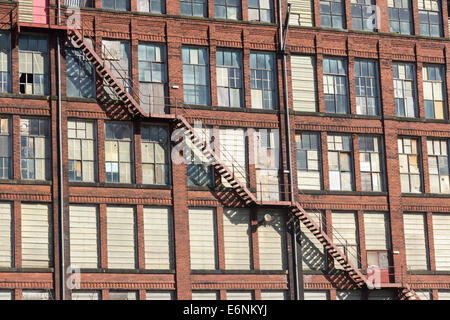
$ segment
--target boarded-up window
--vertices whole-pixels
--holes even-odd
[[[192,294],[192,300],[218,300],[218,292],[214,291],[193,291]]]
[[[247,185],[247,154],[245,142],[245,130],[241,128],[220,128],[220,159],[231,171],[236,179],[240,181],[242,184]],[[231,185],[222,177],[222,182],[224,186],[231,187]]]
[[[261,294],[261,300],[286,300],[286,291],[262,291]]]
[[[137,300],[137,292],[133,291],[110,291],[109,294],[109,300]]]
[[[216,215],[214,209],[207,209],[193,208],[189,210],[189,221],[190,243],[191,270],[199,269],[206,270],[217,269],[217,264],[216,249],[217,245],[216,222]]]
[[[302,254],[303,268],[306,270],[324,270],[325,268],[326,256],[324,252],[324,247],[319,241],[303,223],[299,223],[300,225],[301,237],[300,235],[301,242]],[[307,210],[307,212],[311,217],[314,222],[320,227],[320,223],[323,231],[324,224],[323,213],[319,211],[311,211]]]
[[[70,261],[72,266],[76,266],[82,268],[98,268],[98,225],[97,206],[78,206],[72,205],[69,207],[70,223]]]
[[[0,267],[4,267],[9,268],[12,266],[12,207],[10,203],[0,203]]]
[[[171,269],[173,266],[173,249],[172,232],[173,228],[172,213],[171,208],[161,207],[147,207],[143,209],[144,219],[144,236],[145,258],[145,269]]]
[[[317,112],[316,73],[316,67],[315,58],[311,56],[306,56],[292,55],[291,58],[292,85],[293,105],[295,111],[313,112]]]
[[[438,290],[438,300],[450,300],[450,290]]]
[[[72,291],[72,300],[100,300],[101,295],[100,292],[96,291]]]
[[[306,290],[308,291],[304,291],[304,300],[329,300],[329,295],[328,291],[320,291]]]
[[[403,217],[404,219],[404,229],[406,252],[406,260],[408,268],[414,270],[428,270],[429,266],[428,261],[428,252],[427,237],[425,217],[424,214],[418,213],[405,213]]]
[[[134,209],[131,207],[107,207],[107,246],[108,268],[127,269],[131,269],[135,268],[135,220]]]
[[[49,291],[37,290],[23,290],[22,293],[22,300],[52,300],[52,297],[50,292]]]
[[[248,209],[225,209],[223,215],[224,240],[225,254],[225,268],[229,270],[249,270],[251,267],[251,256],[250,241],[251,237],[250,220],[250,213]]]
[[[260,267],[261,270],[284,270],[286,267],[286,252],[285,241],[286,237],[285,216],[282,211],[267,209],[260,209],[258,212],[258,221],[263,221],[266,214],[270,214],[273,220],[259,224],[258,231],[258,241],[259,247]]]
[[[337,290],[336,293],[336,300],[361,300],[361,291],[357,290]]]
[[[22,252],[22,267],[35,268],[49,268],[52,264],[51,253],[52,243],[50,230],[52,229],[50,206],[45,204],[21,204]]]
[[[310,133],[304,132],[296,135],[296,155],[297,167],[298,183],[299,189],[314,190],[321,190],[321,174],[320,163],[321,163],[319,142],[320,144],[320,138],[318,133]]]
[[[253,292],[249,291],[227,291],[227,300],[253,300]]]
[[[450,214],[437,213],[433,215],[433,226],[434,244],[435,254],[436,270],[450,270]]]
[[[332,212],[333,240],[335,245],[339,247],[344,254],[348,256],[349,261],[356,267],[359,267],[359,242],[357,226],[357,218],[355,212]],[[342,269],[340,263],[335,260],[334,266],[338,269]]]
[[[288,3],[291,4],[291,10],[289,22],[290,25],[294,25],[310,27],[314,24],[313,17],[314,19],[313,12],[313,0],[289,0]]]
[[[1,290],[0,293],[0,300],[12,300],[13,298],[13,292],[10,290]]]
[[[146,294],[146,300],[173,300],[174,298],[174,293],[171,291],[147,291]]]
[[[390,245],[390,238],[389,225],[388,214],[383,212],[369,212],[364,214],[364,218],[365,240],[366,250],[389,250],[391,246]]]

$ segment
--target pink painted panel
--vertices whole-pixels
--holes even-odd
[[[33,0],[33,23],[37,23],[46,24],[48,23],[48,0]]]

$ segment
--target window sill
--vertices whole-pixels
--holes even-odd
[[[450,194],[445,194],[427,193],[401,193],[402,197],[410,197],[429,198],[450,198]]]
[[[169,190],[173,189],[171,185],[161,185],[139,184],[135,184],[107,183],[103,183],[81,182],[69,182],[69,187],[89,187],[110,188],[117,188],[138,189],[152,189]]]
[[[245,275],[249,274],[258,275],[265,275],[272,274],[286,275],[288,272],[288,270],[202,270],[198,269],[200,270],[191,270],[191,274],[216,274],[237,275]]]
[[[299,194],[321,195],[340,195],[361,196],[387,196],[387,192],[376,192],[356,191],[348,191],[328,190],[303,190],[299,189]]]
[[[28,185],[42,185],[51,186],[52,184],[53,183],[49,180],[28,180],[16,179],[18,180],[10,179],[12,180],[5,179],[1,179],[0,182],[0,184],[8,184],[21,185],[19,184]]]
[[[80,268],[80,272],[83,273],[103,273],[124,274],[175,274],[175,270],[173,269],[166,270],[160,269],[156,270],[142,269],[120,269],[98,268]]]
[[[54,272],[54,268],[35,268],[29,267],[31,268],[0,268],[0,273],[50,273]]]
[[[372,115],[352,114],[328,113],[322,112],[307,112],[291,110],[290,113],[294,115],[295,116],[306,116],[310,115],[311,116],[330,117],[337,118],[335,117],[348,118],[360,119],[377,120],[381,120],[382,118],[381,116],[377,115]]]
[[[277,114],[281,111],[278,109],[261,109],[249,108],[241,107],[243,108],[227,107],[214,106],[202,105],[189,105],[188,109],[198,110],[219,111],[239,112],[254,113],[275,114]],[[171,108],[175,109],[175,106]]]

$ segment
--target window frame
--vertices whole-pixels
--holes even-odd
[[[126,3],[125,9],[118,8],[118,4],[119,0],[102,0],[102,9],[112,10],[123,11],[128,11],[132,10],[130,9],[131,7],[130,0],[125,0],[125,5]],[[106,7],[105,5],[106,1],[111,1],[112,3],[112,7]]]
[[[98,162],[98,158],[96,150],[98,150],[97,137],[96,126],[96,122],[92,120],[82,119],[67,119],[68,133],[67,132],[68,139],[68,149],[69,147],[69,140],[80,140],[80,160],[76,159],[70,159],[70,152],[68,152],[68,171],[69,175],[68,180],[70,182],[80,182],[93,183],[97,181],[98,169],[97,170]],[[86,138],[70,137],[69,131],[75,130],[76,136],[78,131],[77,124],[80,123],[85,123],[83,124],[92,123],[92,138]],[[71,161],[81,161],[81,180],[75,180],[71,179]],[[92,151],[93,156],[93,160],[84,160],[84,155],[83,157],[85,151],[83,147],[83,141],[92,141],[93,150]],[[84,176],[83,171],[84,166],[83,163],[86,162],[92,162],[92,181],[87,181],[83,180]],[[69,128],[69,123],[74,121],[75,125],[75,129]],[[86,126],[85,127],[84,131],[87,131]]]
[[[396,6],[397,2],[392,1],[393,7],[389,6],[389,0],[388,3],[388,12],[390,31],[391,33],[395,33],[409,35],[414,35],[413,9],[412,5],[411,0],[401,0],[401,7]],[[409,32],[402,32],[402,23],[404,24],[408,21],[409,28]],[[408,20],[400,18],[400,14],[402,11],[404,12],[408,11]],[[393,30],[392,24],[398,24],[398,32]],[[407,8],[405,5],[403,4],[407,4]]]
[[[449,150],[449,140],[445,139],[441,139],[429,138],[427,141],[428,168],[428,172],[430,185],[430,193],[439,194],[450,194],[450,190],[449,186],[447,192],[443,192],[443,187],[441,183],[443,177],[447,177],[447,185],[450,186],[450,175],[449,171],[450,167],[450,159],[448,154]],[[433,192],[433,187],[432,178],[436,177],[438,181],[439,192]],[[436,165],[437,173],[432,173],[431,159],[435,159]],[[442,173],[440,172],[442,168],[441,165],[442,161],[446,166],[447,173]],[[439,153],[436,152],[436,147],[435,143],[439,143]],[[443,146],[446,148],[445,153],[442,152]],[[430,144],[431,146],[433,150],[430,150]]]
[[[415,63],[399,62],[393,62],[392,65],[393,74],[394,90],[394,99],[397,117],[412,118],[418,118],[418,99],[417,76],[417,69]],[[414,114],[410,116],[407,103],[407,98],[411,98],[413,102]],[[412,97],[406,97],[405,92],[407,91],[405,88],[405,83],[411,83]],[[408,71],[406,69],[412,66],[412,79],[407,78]],[[405,77],[401,79],[400,68],[404,68],[404,72]],[[400,89],[397,85],[401,84],[401,98],[396,96]]]
[[[320,0],[320,12],[319,10],[320,18],[320,25],[322,28],[341,29],[346,29],[346,18],[345,5],[345,1],[339,0]],[[337,6],[336,3],[339,4],[341,13],[339,14],[333,14],[333,6]],[[334,23],[335,19],[340,20],[339,26],[335,26]],[[326,17],[331,21],[329,25],[324,23]],[[327,12],[324,11],[325,6],[328,6],[330,10]]]
[[[368,31],[373,32],[377,32],[376,19],[375,20],[375,27],[370,29],[371,28],[367,28],[368,23],[371,19],[370,17],[374,14],[373,9],[376,5],[376,4],[375,0],[363,0],[364,2],[365,3],[360,3],[361,0],[351,0],[351,8],[352,28],[353,30]],[[355,20],[361,21],[360,22],[362,27],[360,28],[355,28]],[[355,11],[354,13],[355,8],[362,14],[359,16],[355,16]],[[367,8],[371,8],[371,13],[368,17],[366,16],[367,12]]]
[[[216,51],[216,70],[217,86],[218,106],[221,107],[240,108],[244,108],[245,106],[243,94],[244,92],[244,83],[243,67],[242,52],[238,50],[231,49],[225,48],[218,48]],[[221,86],[219,78],[219,68],[226,69],[228,77],[227,78],[228,86]],[[231,90],[235,89],[239,90],[239,106],[231,106]],[[219,100],[219,88],[227,90],[228,100],[228,105],[221,104]],[[231,64],[226,65],[224,57],[226,52],[231,54],[230,61],[231,59]],[[238,66],[234,65],[234,61],[233,54],[237,55],[236,59]],[[222,63],[220,63],[219,54],[222,55]],[[230,86],[231,82],[235,83],[235,86]],[[234,77],[232,76],[230,71],[233,71]]]
[[[340,182],[340,189],[333,189],[330,182],[329,190],[334,191],[355,191],[355,179],[354,156],[354,148],[352,138],[352,136],[348,134],[327,134],[328,164],[328,168],[329,180],[331,180],[331,172],[339,172]],[[341,138],[342,149],[336,149],[336,141],[335,137],[340,137],[342,138],[347,137],[349,142],[349,150],[344,149],[344,142]],[[350,189],[343,189],[343,183],[342,174],[348,172],[350,175],[350,182],[351,184]],[[330,153],[337,153],[337,170],[332,170],[330,163]],[[347,154],[349,163],[349,170],[343,170],[341,162],[342,154]],[[330,148],[330,143],[335,144],[334,148]],[[334,137],[332,142],[330,141],[330,137]]]
[[[419,32],[421,36],[434,37],[442,37],[443,35],[442,10],[442,6],[440,1],[430,0],[418,0],[418,14]],[[429,17],[433,14],[437,15],[438,23],[432,23],[432,19]],[[438,34],[432,34],[432,26],[437,26],[438,30]],[[431,9],[426,9],[425,1],[429,1],[431,5]],[[422,21],[422,16],[426,16],[427,18],[427,22]],[[423,27],[427,27],[427,32],[425,35],[423,32]],[[433,6],[434,2],[437,6],[437,10],[433,10]]]
[[[50,91],[49,85],[50,81],[49,72],[50,65],[49,56],[49,39],[46,35],[36,34],[24,34],[19,37],[19,93],[25,95],[48,95]],[[24,72],[20,72],[21,59],[22,53],[25,57],[31,55],[31,62],[32,73]],[[45,51],[35,50],[31,50],[29,47],[29,42],[30,40],[34,41],[45,40]],[[42,73],[36,73],[33,62],[36,60],[35,56],[42,56]],[[37,74],[42,77],[42,88],[39,88],[40,84],[35,82]],[[27,49],[20,49],[21,43],[24,44],[23,41],[27,41]],[[27,85],[31,85],[32,91],[31,93],[27,93]],[[29,76],[32,75],[32,79],[29,83]],[[23,82],[21,77],[25,77],[25,81]]]
[[[208,17],[208,1],[206,0],[180,0],[180,14],[183,16],[204,17]],[[203,10],[203,12],[201,15],[197,14],[195,14],[195,3],[197,6],[201,5]],[[189,6],[190,8],[190,14],[186,13],[183,12],[183,3],[186,7]]]
[[[359,147],[359,151],[360,159],[359,158],[361,177],[361,190],[367,192],[384,192],[386,189],[384,161],[383,162],[384,156],[384,150],[382,142],[383,140],[382,136],[373,135],[369,135],[363,134],[358,136]],[[369,150],[367,151],[362,148],[362,139],[376,139],[378,151],[371,151]],[[363,170],[362,166],[361,156],[364,154],[369,154],[370,160],[369,162],[371,167],[369,171]],[[371,190],[364,190],[363,178],[363,174],[369,174],[371,178]],[[373,167],[372,160],[372,154],[378,154],[378,164],[379,170],[374,172]],[[379,178],[379,182],[380,190],[374,190],[374,185],[373,174],[378,174]],[[373,149],[375,150],[375,145]]]
[[[185,62],[186,60],[185,53],[182,53],[183,59],[182,63],[183,69],[183,94],[184,102],[188,104],[208,106],[211,105],[211,90],[210,67],[209,51],[208,47],[188,46],[182,46],[182,52],[186,52],[187,49],[189,62]],[[187,70],[192,68],[193,73],[192,74],[193,79],[193,83],[189,83],[185,80],[188,80],[187,75],[188,74]],[[205,103],[200,103],[199,99],[202,87],[206,94]],[[197,62],[196,64],[192,62],[191,50],[197,50]],[[205,84],[199,83],[197,81],[199,78],[201,81],[201,73],[205,72]],[[198,58],[201,51],[205,51],[202,53],[205,59],[204,63],[198,63],[200,62]],[[194,96],[189,96],[186,89],[188,87],[193,87],[189,90],[193,90]],[[194,102],[191,102],[192,97],[194,98]]]
[[[398,147],[399,165],[400,181],[401,193],[404,194],[412,193],[415,194],[419,194],[423,193],[424,184],[423,183],[423,170],[422,163],[421,146],[420,139],[416,137],[402,136],[398,136]],[[405,150],[405,139],[409,139],[411,142],[414,141],[416,142],[416,153],[413,153],[413,143],[411,143],[411,152],[407,153]],[[412,187],[412,183],[411,176],[417,176],[420,183],[419,192],[414,192]],[[418,173],[412,172],[411,169],[411,160],[410,156],[416,156],[417,160]],[[403,185],[401,181],[403,176],[408,176],[408,190],[406,191],[402,190],[402,185]],[[402,172],[401,156],[406,156],[407,171]],[[400,140],[402,144],[400,147]]]
[[[424,99],[424,110],[426,119],[437,119],[442,120],[447,119],[447,103],[446,82],[445,67],[441,65],[437,64],[424,64],[422,68],[423,93]],[[436,94],[435,91],[435,84],[440,83],[442,92],[441,91],[442,103],[442,118],[436,117],[436,102],[441,101],[435,99]],[[439,70],[441,80],[434,79],[429,81],[429,77],[431,68],[435,69],[434,73],[437,79],[437,70]],[[426,99],[427,96],[426,91],[426,83],[430,83],[431,89],[432,100]],[[433,102],[433,110],[429,109],[427,106],[427,102]],[[431,117],[428,116],[432,111],[435,116]]]
[[[94,67],[90,61],[86,59],[86,58],[81,50],[73,47],[67,47],[65,51],[66,65],[66,83],[70,83],[69,78],[74,80],[72,80],[78,90],[76,95],[69,94],[69,86],[66,85],[66,95],[70,97],[87,98],[95,98],[96,92],[96,72]],[[76,64],[73,72],[78,74],[72,77],[68,71],[68,61],[69,61],[68,57],[72,57],[73,60]],[[82,81],[89,81],[90,87],[91,89],[89,95],[83,95],[83,91],[81,89],[81,85]],[[91,70],[87,70],[87,66],[89,66]],[[91,75],[86,74],[91,71]],[[84,72],[85,76],[81,76]]]
[[[323,190],[323,184],[322,161],[322,155],[321,140],[321,136],[319,132],[307,131],[296,133],[296,167],[296,171],[311,172],[318,172],[319,176],[319,190]],[[317,160],[311,160],[317,162],[317,169],[311,169],[308,167],[309,159],[308,155],[309,151],[317,151]],[[304,144],[304,135],[308,135],[309,143],[311,147],[311,136],[314,135],[317,137],[317,149],[306,148]],[[305,153],[306,168],[299,168],[299,156],[298,158],[299,151]],[[303,187],[300,181],[300,177],[298,177],[298,188],[301,190],[309,190]],[[299,149],[299,143],[303,144]],[[300,142],[297,138],[300,137]]]
[[[273,23],[274,17],[274,6],[272,0],[251,0],[247,2],[248,18],[249,22],[269,23]],[[259,18],[255,19],[250,18],[251,13],[249,12],[254,11],[258,13],[258,17]],[[262,19],[262,12],[267,12],[268,14],[269,19]],[[263,1],[267,1],[269,6],[268,8],[264,8],[262,7],[262,3]]]
[[[357,114],[363,115],[376,116],[381,116],[380,99],[380,80],[378,64],[376,60],[366,59],[355,59],[354,68],[354,73],[355,91]],[[375,103],[373,113],[369,112],[369,106],[368,101],[369,98],[374,99]],[[368,83],[369,80],[373,81],[373,85],[372,90],[375,95],[368,95],[369,88]],[[368,75],[363,75],[362,72],[364,68],[361,68],[363,63],[367,63]],[[370,64],[374,65],[373,66],[373,76],[370,75]],[[364,106],[359,104],[358,101],[359,99],[365,101]],[[359,79],[364,79],[364,85],[358,86],[358,83],[362,83]],[[361,94],[362,90],[357,88],[364,88],[364,95]],[[359,63],[359,75],[357,75],[358,70],[357,65]],[[365,105],[365,112],[362,112]]]
[[[1,71],[1,68],[0,71],[0,93],[10,93],[12,88],[11,77],[11,56],[12,52],[11,47],[11,36],[10,32],[6,32],[2,31],[0,33],[0,40],[2,36],[6,36],[8,39],[6,48],[1,48],[0,46],[0,53],[6,54],[6,66],[2,64],[5,62],[0,59],[0,64],[2,65],[2,69],[6,67],[7,71]]]
[[[11,179],[12,175],[12,148],[12,118],[6,116],[0,115],[0,122],[1,123],[0,130],[0,137],[7,137],[6,139],[8,142],[8,156],[5,157],[0,155],[0,179]],[[7,132],[5,132],[4,123],[7,123]],[[5,159],[7,163],[5,166]],[[5,175],[5,171],[7,171],[6,173]]]
[[[278,83],[276,65],[276,58],[273,52],[261,51],[250,51],[250,87],[251,91],[256,90],[261,91],[261,108],[256,107],[255,101],[251,101],[251,105],[252,109],[271,110],[278,110],[278,93],[277,89]],[[257,58],[261,55],[264,55],[264,65],[261,69],[261,58]],[[266,95],[270,95],[270,100],[267,99]],[[267,65],[271,62],[271,66]],[[260,77],[257,77],[259,73]]]
[[[141,165],[142,175],[143,184],[150,185],[158,185],[167,186],[171,184],[171,178],[170,143],[169,128],[167,124],[159,123],[153,123],[141,122],[141,157],[142,161]],[[156,144],[160,144],[161,139],[160,132],[161,129],[166,131],[165,147],[161,147],[165,150],[164,159],[164,163],[157,162],[156,149]],[[153,165],[153,172],[154,182],[150,183],[144,182],[144,165]],[[153,162],[146,162],[144,159],[144,144],[152,145],[153,155]],[[156,183],[156,166],[164,166],[164,183]],[[157,127],[158,133],[158,141],[152,141],[150,137],[153,127]],[[144,138],[143,130],[149,130],[149,139]]]
[[[224,4],[219,4],[218,2],[219,0],[214,0],[214,10],[215,18],[221,19],[232,20],[241,20],[242,18],[242,4],[241,0],[221,0]],[[231,19],[228,8],[236,8],[236,17]],[[225,10],[225,16],[218,16],[218,7],[223,7]],[[233,4],[230,4],[230,2],[234,2],[232,1],[237,2],[237,5]]]
[[[322,66],[323,64],[323,86],[325,109],[325,113],[338,114],[350,114],[349,91],[348,67],[348,63],[345,58],[337,57],[327,56],[323,58]],[[337,97],[342,97],[345,101],[344,110],[338,110],[338,107],[341,103]],[[331,102],[332,99],[334,111],[327,110],[327,100]],[[335,60],[336,66],[336,72],[333,72],[331,62]],[[342,68],[345,73],[341,73],[339,64],[342,63]],[[345,94],[338,93],[338,88],[342,88],[339,90],[343,90]],[[330,88],[332,88],[332,93],[328,93]],[[337,112],[339,111],[345,111],[343,112]],[[328,67],[325,65],[328,64]]]

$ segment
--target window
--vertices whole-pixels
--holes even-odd
[[[185,103],[200,105],[208,105],[210,102],[209,60],[208,55],[208,51],[206,48],[192,47],[182,47],[183,75],[184,99]]]
[[[228,107],[234,107],[238,108],[243,106],[242,100],[242,62],[241,53],[237,51],[221,49],[218,49],[216,53],[216,69],[217,83],[218,105]]]
[[[401,188],[402,193],[421,193],[421,177],[420,160],[418,144],[418,140],[411,138],[399,138],[398,141],[399,163],[400,168]]]
[[[226,295],[226,299],[229,300],[254,300],[253,293],[253,291],[227,291]]]
[[[360,258],[358,230],[358,226],[357,215],[355,212],[339,212],[333,211],[331,216],[332,220],[332,225],[333,241],[338,248],[347,256],[349,260],[355,267],[360,268]],[[341,263],[334,259],[334,267],[337,269],[344,269]]]
[[[434,245],[435,267],[437,271],[446,271],[450,270],[450,264],[448,258],[448,253],[450,250],[450,214],[446,213],[433,213],[432,215],[433,231]]]
[[[219,292],[215,291],[192,291],[192,300],[219,300]]]
[[[215,9],[215,17],[217,18],[230,19],[237,20],[241,18],[241,1],[239,0],[216,0],[214,1]]]
[[[379,137],[362,135],[363,136],[359,136],[360,165],[361,177],[361,185],[363,191],[384,191],[383,183],[382,166],[381,161],[382,157],[380,139]]]
[[[52,300],[53,298],[50,290],[46,291],[47,290],[23,290],[22,293],[22,299],[20,300]]]
[[[90,121],[76,120],[68,120],[68,155],[69,177],[69,181],[95,182],[95,154],[94,152],[95,148],[94,123]]]
[[[9,33],[0,32],[0,93],[11,92],[10,59],[11,50],[10,45],[10,37]]]
[[[125,88],[129,91],[131,84],[131,61],[130,46],[129,42],[125,41],[115,40],[102,40],[102,55],[105,61],[106,66],[110,68],[113,74],[123,86]],[[104,80],[103,85],[105,90],[111,99],[119,99],[117,93],[112,86],[105,81]]]
[[[268,22],[268,23],[272,22],[272,13],[273,9],[272,4],[272,0],[249,0],[248,3],[248,20],[251,21]]]
[[[13,227],[12,223],[14,220],[12,203],[4,202],[0,202],[0,230],[2,230],[0,237],[0,244],[1,242],[0,250],[0,267],[5,268],[11,268],[13,260],[13,254],[12,250],[13,246]],[[0,300],[1,298],[1,290],[0,292]]]
[[[175,292],[173,291],[165,291],[167,290],[161,291],[156,290],[146,291],[146,300],[175,300]]]
[[[394,33],[406,34],[409,35],[413,33],[412,13],[411,4],[410,0],[388,0],[389,14],[390,31]]]
[[[367,252],[367,262],[368,266],[376,266],[383,270],[387,270],[390,264],[389,262],[390,258],[389,251],[391,248],[389,218],[387,213],[383,212],[364,212],[364,223],[365,241],[365,245]],[[380,281],[384,282],[388,279],[383,279]]]
[[[190,243],[190,252],[191,270],[213,270],[217,268],[217,234],[216,213],[214,209],[204,208],[191,208],[189,211],[189,221]]]
[[[109,300],[137,300],[137,292],[135,291],[110,291],[109,294]]]
[[[289,20],[289,25],[295,25],[311,27],[314,26],[314,0],[288,0],[288,3],[291,4],[291,12]]]
[[[225,268],[228,270],[250,270],[251,266],[251,236],[250,213],[248,209],[242,208],[226,208],[223,212],[223,221]]]
[[[393,63],[394,92],[397,116],[404,117],[417,117],[417,112],[416,90],[415,77],[416,73],[414,64],[398,63]]]
[[[428,270],[430,266],[429,261],[428,228],[425,214],[419,213],[403,213],[405,247],[405,251],[407,268],[411,270]]]
[[[181,0],[180,3],[180,9],[181,15],[205,17],[207,16],[207,1],[205,0]]]
[[[186,142],[187,152],[188,157],[187,174],[187,182],[188,186],[213,186],[213,169],[211,165],[200,149],[195,146],[190,139],[185,136],[184,138]],[[195,132],[204,142],[208,144],[211,149],[214,149],[214,137],[211,128],[202,128],[194,127]]]
[[[50,155],[49,124],[47,119],[20,119],[21,159],[21,175],[22,179],[47,180],[50,178]]]
[[[76,290],[72,291],[72,300],[86,300],[84,301],[93,300],[101,300],[101,292],[99,291],[83,291]]]
[[[345,5],[343,0],[330,0],[326,1],[322,0],[320,2],[320,9],[321,27],[335,28],[342,29],[344,28],[345,20]]]
[[[286,223],[285,218],[286,216],[282,210],[266,209],[259,209],[257,213],[257,221],[264,221],[264,216],[269,213],[272,217],[272,221],[258,224],[258,241],[260,265],[260,270],[285,270],[287,266],[286,263],[286,252],[287,254],[286,245]]]
[[[11,176],[11,144],[10,123],[10,119],[5,117],[0,117],[0,179],[9,179]]]
[[[440,1],[436,0],[418,0],[419,17],[420,31],[420,35],[438,37],[442,36],[441,17],[441,6]]]
[[[377,65],[375,61],[367,60],[355,60],[354,71],[357,114],[370,115],[380,115],[379,106],[379,101],[378,78]]]
[[[166,78],[166,66],[165,62],[166,58],[165,50],[164,46],[146,43],[142,43],[138,45],[139,67],[139,80],[140,102],[141,107],[146,111],[150,113],[159,113],[157,114],[165,113],[165,85],[167,81]]]
[[[93,0],[64,0],[64,5],[65,5],[69,7],[93,7]]]
[[[274,53],[254,52],[250,54],[251,101],[252,108],[261,109],[276,109],[277,105],[276,94],[275,62]]]
[[[19,75],[20,93],[24,94],[45,95],[49,93],[48,59],[48,55],[47,38],[43,36],[29,35],[21,35],[19,38]]]
[[[376,13],[375,0],[351,0],[352,20],[352,28],[355,30],[376,31],[377,25],[376,26],[377,20]]]
[[[318,133],[302,133],[296,135],[296,153],[297,163],[298,185],[299,189],[316,190],[320,190],[321,188],[320,152],[320,146],[319,148],[320,139]]]
[[[88,98],[95,97],[95,71],[90,61],[86,59],[86,58],[81,50],[73,48],[66,48],[66,84],[67,96]]]
[[[130,9],[130,4],[128,0],[102,0],[102,8],[106,9],[121,10],[129,11]]]
[[[110,182],[131,183],[132,181],[132,128],[130,123],[122,122],[106,122],[105,127],[106,131],[105,148],[106,181]]]
[[[311,56],[291,55],[291,67],[292,85],[293,105],[294,111],[317,112],[317,93],[316,86],[317,82],[316,69],[316,62],[315,58]]]
[[[323,63],[323,81],[324,89],[325,107],[325,111],[329,113],[340,113],[344,114],[349,113],[348,91],[347,68],[345,60],[338,58],[324,58]]]
[[[429,139],[427,142],[428,154],[428,161],[430,181],[430,193],[450,193],[449,176],[449,169],[448,146],[448,140]]]
[[[137,7],[137,11],[142,12],[160,13],[164,13],[165,11],[165,1],[163,0],[138,0]]]
[[[141,129],[141,135],[142,137],[141,142],[142,166],[143,175],[142,173],[143,184],[150,184],[165,185],[169,184],[169,152],[170,148],[169,143],[169,138],[168,127],[161,125],[143,125]]]
[[[328,135],[327,139],[328,149],[329,178],[330,182],[330,190],[344,190],[349,191],[353,190],[353,183],[352,152],[352,143],[351,136],[341,135]]]
[[[445,75],[444,68],[440,66],[434,65],[424,65],[422,70],[423,76],[423,88],[425,111],[425,117],[429,119],[444,119],[446,116],[446,112],[443,106],[446,106],[445,100],[445,88],[444,81]]]

